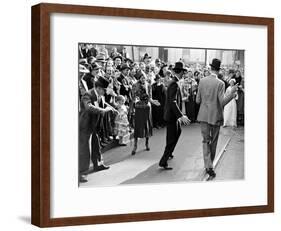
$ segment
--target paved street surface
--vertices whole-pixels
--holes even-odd
[[[239,180],[244,179],[244,129],[240,128],[233,130],[234,134],[234,135],[231,141],[227,147],[227,151],[225,153],[221,158],[216,168],[216,171],[217,177],[213,180],[218,181],[235,180]]]
[[[166,129],[154,130],[153,136],[150,140],[150,151],[145,151],[144,139],[139,139],[138,149],[136,155],[132,157],[131,153],[133,146],[133,141],[124,147],[117,147],[108,151],[103,154],[105,164],[109,165],[111,169],[98,172],[88,175],[88,182],[80,185],[82,187],[113,186],[123,184],[158,183],[178,182],[189,181],[201,181],[205,180],[204,175],[204,171],[202,151],[202,139],[199,124],[194,124],[182,128],[182,134],[174,152],[175,158],[169,161],[169,165],[174,169],[170,171],[164,171],[158,167],[158,163],[163,153],[165,145],[165,141]],[[217,156],[220,157],[216,161],[217,180],[243,179],[244,167],[244,136],[243,129],[239,129],[233,130],[229,128],[221,128],[220,136],[217,149]]]

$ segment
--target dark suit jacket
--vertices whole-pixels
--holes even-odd
[[[180,109],[182,104],[181,94],[180,89],[176,80],[172,80],[174,81],[171,81],[167,88],[166,101],[164,111],[164,120],[168,122],[174,122],[178,120],[179,118],[183,116],[183,115]]]
[[[223,81],[219,79],[213,74],[200,80],[196,101],[200,106],[197,120],[201,122],[206,122],[212,125],[222,125],[223,121],[223,109],[226,104],[231,101],[234,95],[225,95],[225,86]]]
[[[81,52],[83,57],[80,58],[84,58],[95,57],[97,56],[97,50],[94,48],[92,48],[87,50],[85,49],[81,49]]]
[[[120,90],[120,95],[126,96],[130,99],[132,98],[131,96],[131,92],[130,88],[126,89],[125,86],[129,86],[130,85],[126,78],[122,73],[119,78],[118,76],[118,79],[117,80],[121,83]]]
[[[104,114],[104,109],[103,109],[98,106],[97,95],[95,91],[95,89],[91,89],[91,90],[87,92],[82,96],[81,101],[81,109],[79,117],[79,127],[80,131],[92,132],[96,130],[98,121],[100,116]]]
[[[91,89],[95,86],[94,85],[93,81],[95,78],[91,73],[87,73],[83,78],[83,79],[86,83],[89,91]]]

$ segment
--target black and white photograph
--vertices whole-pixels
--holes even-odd
[[[242,0],[219,1],[178,0],[168,1],[153,0],[117,1],[83,0],[77,1],[67,0],[25,1],[15,0],[3,2],[1,10],[2,24],[2,88],[0,92],[2,101],[1,126],[2,181],[1,196],[1,230],[35,231],[41,228],[58,231],[75,230],[91,231],[196,230],[234,231],[247,229],[268,230],[280,230],[281,203],[277,203],[281,194],[281,158],[277,153],[281,152],[281,143],[277,137],[281,135],[280,118],[281,79],[276,76],[280,76],[281,47],[275,42],[281,40],[281,17],[278,1],[255,2]]]
[[[110,44],[80,43],[78,45],[78,63],[79,73],[78,83],[79,111],[79,148],[78,152],[79,162],[79,187],[88,187],[168,183],[243,180],[245,171],[244,166],[244,83],[245,50],[215,48],[171,47]]]

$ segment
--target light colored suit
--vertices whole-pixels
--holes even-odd
[[[206,122],[212,125],[222,125],[223,121],[223,109],[226,104],[232,100],[233,96],[231,95],[225,95],[225,86],[224,82],[217,78],[216,74],[211,74],[211,75],[200,80],[196,101],[200,105],[200,109],[198,115],[197,120],[201,122]]]
[[[232,100],[234,96],[233,94],[225,95],[225,86],[224,82],[218,79],[216,75],[212,73],[211,75],[200,80],[196,101],[200,106],[200,107],[197,119],[201,125],[201,131],[203,139],[203,150],[204,164],[206,169],[213,168],[213,163],[215,156],[220,127],[223,123],[223,109],[226,104]]]

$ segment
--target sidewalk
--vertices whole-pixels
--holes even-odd
[[[124,147],[117,147],[110,150],[103,154],[105,164],[110,165],[110,169],[105,171],[98,172],[88,175],[88,182],[79,186],[84,187],[113,186],[124,184],[161,183],[177,182],[198,181],[204,180],[204,169],[202,149],[202,139],[199,124],[194,124],[182,128],[182,134],[174,152],[175,159],[169,161],[169,165],[174,169],[171,171],[163,171],[158,167],[158,163],[164,151],[165,141],[166,129],[154,130],[154,134],[150,141],[151,151],[145,151],[144,139],[139,141],[138,150],[135,156],[130,155],[133,147],[133,142]],[[232,129],[225,128],[221,128],[217,149],[217,157],[220,154],[225,154],[223,151],[235,135]],[[223,174],[217,174],[219,179],[219,175],[223,178]],[[240,156],[244,156],[243,152]]]
[[[236,180],[240,180],[244,179],[244,129],[240,128],[233,130],[234,134],[234,135],[229,144],[226,151],[222,157],[220,159],[218,165],[217,163],[216,171],[217,177],[213,180],[217,181]]]

